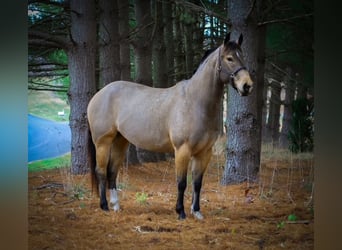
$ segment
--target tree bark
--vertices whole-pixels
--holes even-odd
[[[294,81],[292,80],[293,78],[293,73],[292,69],[288,67],[286,70],[288,74],[284,76],[285,92],[285,98],[283,103],[284,105],[284,109],[282,123],[282,128],[280,134],[280,139],[279,146],[282,148],[289,148],[289,138],[288,138],[291,125],[292,121],[292,103],[294,99],[295,89]]]
[[[136,2],[135,7],[135,14],[137,25],[138,32],[134,41],[136,76],[135,81],[148,86],[152,86],[152,63],[151,65],[152,57],[152,22],[151,11],[150,0],[141,0]]]
[[[193,52],[194,60],[194,64],[195,68],[192,70],[197,70],[197,66],[199,66],[199,61],[200,63],[202,56],[203,58],[204,46],[204,31],[203,27],[205,26],[205,15],[203,15],[201,19],[199,18],[198,13],[194,21],[196,22],[192,25],[194,25],[193,40],[193,48],[194,54]],[[199,6],[201,5],[201,1],[199,0],[195,0],[194,3]]]
[[[242,32],[244,39],[242,46],[246,65],[255,83],[253,91],[249,97],[241,97],[230,85],[228,93],[227,142],[227,154],[224,172],[221,183],[224,185],[239,183],[245,181],[251,181],[255,180],[258,172],[260,161],[261,141],[260,137],[261,121],[258,109],[259,107],[257,98],[262,90],[262,86],[258,87],[258,81],[254,73],[258,71],[258,42],[259,42],[257,22],[257,9],[252,6],[252,2],[248,0],[228,0],[228,11],[230,19],[232,23],[232,38],[237,39]]]
[[[96,91],[95,74],[96,37],[95,1],[91,0],[70,0],[71,16],[71,32],[72,44],[68,51],[68,66],[70,77],[70,88],[68,94],[70,106],[71,149],[71,174],[83,174],[88,172],[87,161],[87,150],[88,128],[86,113],[87,107],[89,101]]]
[[[129,32],[130,28],[129,27],[129,1],[126,1],[118,0],[119,15],[119,19],[120,47],[120,59],[121,75],[121,79],[130,81],[131,79],[130,53]]]
[[[121,70],[120,69],[120,52],[119,35],[119,31],[118,22],[119,22],[117,1],[99,0],[99,8],[100,12],[99,19],[99,56],[100,78],[100,87],[102,87],[109,83],[120,79]]]
[[[164,42],[163,29],[164,25],[163,24],[163,19],[162,2],[155,0],[153,1],[154,7],[154,18],[155,26],[154,30],[155,33],[153,41],[153,75],[154,73],[153,81],[153,87],[163,88],[168,87],[167,64],[165,61],[165,57],[166,49]]]
[[[264,92],[265,94],[265,77],[266,57],[265,53],[266,47],[266,38],[267,26],[266,25],[262,26],[258,26],[258,46],[257,51],[258,55],[257,56],[257,83],[256,81],[257,88],[256,88],[257,114],[258,133],[256,138],[257,154],[259,158],[255,161],[260,163],[261,148],[262,142],[262,130],[264,122],[263,118],[263,108],[265,105]],[[259,1],[256,5],[259,14],[265,9],[265,1]]]
[[[270,102],[268,94],[269,93],[270,85],[268,82],[266,86],[264,86],[263,95],[264,104],[262,110],[262,142],[267,143],[271,142],[271,136],[269,128],[269,116]]]
[[[130,143],[128,147],[128,149],[126,153],[127,161],[129,165],[135,165],[140,164],[140,162],[138,158],[137,153],[136,147],[132,144]]]
[[[176,10],[175,15],[175,17],[173,21],[174,31],[175,36],[174,37],[175,50],[174,57],[175,72],[174,73],[175,77],[174,78],[175,82],[177,82],[185,78],[185,76],[184,72],[185,66],[184,62],[185,60],[183,48],[183,41],[182,37],[183,31],[182,24],[180,21],[180,16],[181,12]]]
[[[280,82],[274,80],[271,84],[271,95],[270,102],[269,123],[269,127],[271,134],[272,141],[273,147],[277,147],[279,143],[279,131],[280,125],[279,121],[280,117],[280,106],[281,102],[280,98],[281,88]]]
[[[165,42],[166,51],[165,56],[166,54],[167,73],[168,81],[167,79],[168,86],[167,84],[168,87],[172,86],[175,82],[174,73],[174,55],[175,51],[174,50],[173,23],[173,19],[172,15],[173,11],[173,4],[167,1],[162,1],[163,8],[164,30],[164,44]]]
[[[302,82],[304,81],[297,81],[297,85],[296,92],[297,90],[296,99],[306,99],[307,97],[307,95],[308,87],[303,85]]]
[[[194,42],[193,36],[194,28],[194,24],[192,20],[192,13],[189,11],[185,10],[185,15],[186,13],[187,19],[186,17],[184,22],[183,20],[184,26],[183,24],[184,30],[183,36],[184,41],[185,59],[185,76],[188,80],[193,74],[194,68],[194,63],[193,58],[194,60],[194,54],[193,45],[195,41]]]

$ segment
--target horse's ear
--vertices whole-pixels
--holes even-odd
[[[228,44],[229,40],[230,42],[230,37],[231,33],[230,32],[228,33],[227,34],[225,38],[224,43],[225,45]]]
[[[242,33],[241,33],[237,42],[240,46],[241,46],[241,45],[243,41],[243,37]]]

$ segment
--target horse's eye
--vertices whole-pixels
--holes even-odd
[[[233,58],[231,57],[227,57],[227,59],[229,62],[233,62]]]

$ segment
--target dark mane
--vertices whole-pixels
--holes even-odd
[[[214,48],[213,48],[206,50],[204,54],[201,59],[199,64],[202,64],[205,59],[213,52],[218,48],[216,47]]]
[[[199,63],[197,68],[193,71],[193,74],[195,74],[199,67],[211,53],[212,53],[219,47],[216,47],[209,49],[204,52],[204,54],[201,59]],[[229,42],[225,44],[225,48],[226,47],[230,50],[237,50],[241,51],[241,48],[239,44],[233,41],[229,41]]]
[[[198,69],[199,67],[211,53],[212,53],[219,47],[214,47],[216,48],[212,48],[205,51],[203,56],[202,57],[198,66],[193,72],[194,75],[195,73]]]
[[[240,50],[241,52],[241,48],[240,45],[235,42],[231,41],[229,41],[226,45],[225,43],[225,47],[226,47],[230,50]]]

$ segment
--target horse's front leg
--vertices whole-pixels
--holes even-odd
[[[202,182],[203,176],[211,158],[211,148],[210,150],[203,152],[200,153],[200,154],[193,157],[192,166],[193,191],[192,198],[191,212],[194,216],[197,219],[201,220],[203,219],[203,215],[200,211],[200,195],[202,184]]]
[[[180,148],[175,150],[175,159],[176,173],[176,177],[178,188],[178,194],[176,206],[176,211],[179,215],[179,219],[182,220],[186,218],[186,215],[184,209],[184,194],[187,184],[187,170],[189,162],[191,157],[189,146],[185,144],[180,147]]]

